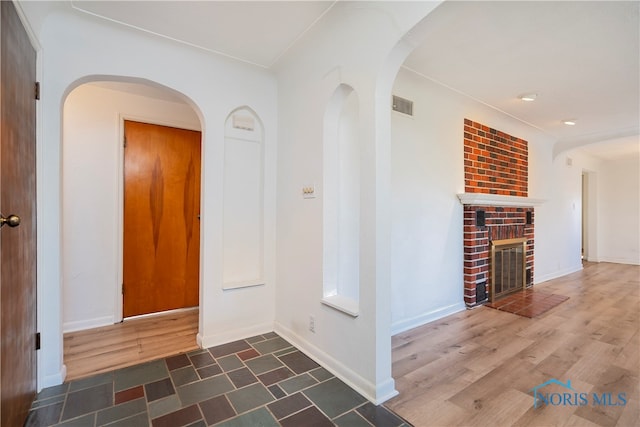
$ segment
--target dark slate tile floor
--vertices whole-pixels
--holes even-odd
[[[206,349],[199,350],[74,381],[42,390],[36,397],[25,426],[96,427],[198,427],[203,426],[246,427],[266,426],[285,427],[320,427],[327,426],[350,427],[409,427],[407,423],[382,406],[375,406],[275,333],[269,333]]]

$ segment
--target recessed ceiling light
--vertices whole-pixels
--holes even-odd
[[[567,119],[562,122],[566,125],[572,126],[576,125],[576,119]]]
[[[527,93],[519,96],[517,97],[521,100],[526,102],[530,102],[534,101],[537,97],[537,93]]]

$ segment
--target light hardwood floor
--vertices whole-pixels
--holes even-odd
[[[67,368],[67,381],[140,363],[196,349],[196,336],[198,328],[198,309],[178,311],[146,317],[126,320],[122,323],[93,329],[64,334],[64,362]]]
[[[392,337],[393,374],[399,395],[385,405],[417,426],[640,426],[640,267],[606,263],[587,263],[582,271],[537,285],[536,289],[569,296],[568,300],[537,318],[531,319],[485,307],[464,311]],[[566,383],[568,379],[576,393],[587,392],[588,404],[580,406],[562,405],[542,405],[534,409],[532,388],[554,378]],[[612,393],[614,406],[594,405],[591,398],[593,393]],[[570,391],[557,385],[550,385],[545,391],[552,393]],[[617,393],[625,393],[627,405],[622,405]]]

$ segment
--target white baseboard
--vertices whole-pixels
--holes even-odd
[[[373,400],[369,399],[374,405],[379,405],[394,397],[400,393],[395,389],[395,381],[393,378],[389,378],[381,384],[376,385],[376,393],[377,399]]]
[[[462,302],[461,302],[427,312],[411,318],[398,321],[392,324],[391,331],[392,336],[425,324],[442,318],[455,313],[465,310],[467,306]]]
[[[270,322],[251,326],[229,330],[228,330],[218,334],[204,335],[200,332],[196,335],[197,343],[201,348],[208,348],[246,338],[253,336],[271,332],[274,330],[274,324]]]
[[[319,348],[305,340],[291,330],[276,322],[274,331],[280,335],[312,359],[359,393],[373,404],[378,405],[399,394],[395,389],[395,382],[391,377],[379,384],[375,384],[367,380]]]
[[[65,322],[63,325],[63,333],[71,332],[89,329],[99,327],[105,326],[112,325],[116,323],[113,316],[105,316],[96,318],[78,321]]]
[[[554,279],[576,272],[582,270],[583,268],[582,264],[579,264],[572,267],[561,270],[544,275],[540,276],[536,274],[534,277],[534,284],[538,284]]]
[[[600,257],[597,262],[605,262],[621,264],[636,265],[640,265],[640,259],[621,258],[617,257]]]
[[[37,387],[38,392],[45,388],[62,384],[66,378],[67,370],[66,365],[63,364],[60,371],[58,373],[51,375],[42,377]]]

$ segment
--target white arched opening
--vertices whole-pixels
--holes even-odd
[[[190,99],[176,91],[147,80],[114,76],[89,76],[70,84],[63,98],[61,161],[61,269],[62,332],[74,331],[117,323],[123,319],[122,285],[123,281],[123,210],[124,182],[123,173],[124,151],[123,145],[124,121],[129,120],[192,130],[202,130],[201,114]]]

